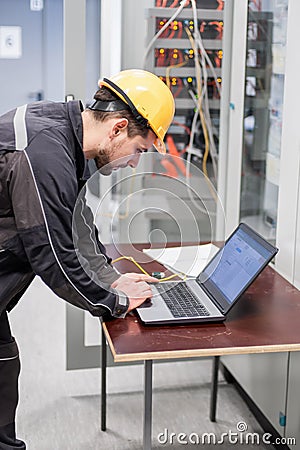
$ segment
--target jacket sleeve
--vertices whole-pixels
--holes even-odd
[[[78,189],[75,162],[68,148],[64,146],[62,137],[57,133],[43,131],[17,159],[12,168],[9,187],[17,228],[28,259],[34,272],[59,296],[69,302],[98,316],[122,316],[128,305],[128,301],[123,294],[112,289],[109,285],[120,276],[110,264],[102,246],[100,250],[94,230],[93,217],[82,196],[77,200]]]

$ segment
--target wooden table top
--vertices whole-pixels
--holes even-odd
[[[189,358],[193,357],[253,353],[295,351],[300,350],[300,292],[269,266],[259,276],[229,313],[225,322],[221,324],[199,324],[179,326],[175,325],[146,326],[142,324],[135,313],[130,313],[126,318],[109,321],[104,324],[104,331],[114,357],[115,362],[155,359]],[[108,244],[107,251],[110,257],[115,258],[121,254],[135,257],[148,272],[165,270],[162,266],[145,255],[141,253],[141,249],[147,246],[140,244],[123,244],[116,247]],[[139,271],[130,261],[123,260],[115,264],[121,273]]]

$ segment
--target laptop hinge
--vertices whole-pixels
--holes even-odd
[[[209,291],[204,284],[204,283],[199,282],[196,278],[196,281],[197,283],[210,299],[213,303],[220,311],[223,314],[225,314],[225,310],[223,306],[211,295]]]

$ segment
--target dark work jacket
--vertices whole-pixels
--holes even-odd
[[[119,299],[116,291],[109,289],[110,284],[120,276],[110,264],[111,260],[106,256],[104,247],[98,240],[94,229],[91,211],[87,208],[84,196],[80,195],[79,206],[86,211],[85,218],[72,229],[72,217],[78,196],[80,184],[85,168],[85,161],[82,149],[83,134],[81,117],[82,105],[77,100],[67,103],[38,102],[22,106],[6,113],[0,117],[0,313],[5,309],[10,310],[17,302],[36,274],[59,296],[72,304],[89,311],[95,316],[112,315],[118,316],[116,309]],[[88,240],[84,246],[86,253],[79,262],[77,249],[74,244],[74,228],[76,237]],[[92,247],[94,254],[90,255],[91,264],[88,257]]]

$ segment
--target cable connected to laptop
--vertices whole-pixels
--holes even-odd
[[[112,261],[113,264],[121,260],[125,259],[130,261],[136,265],[142,273],[143,273],[148,276],[151,276],[157,278],[159,282],[166,281],[167,281],[176,277],[180,277],[181,279],[186,280],[187,279],[187,275],[183,273],[176,273],[166,277],[165,276],[164,272],[154,272],[150,275],[133,257],[129,256],[122,256],[117,258]]]

